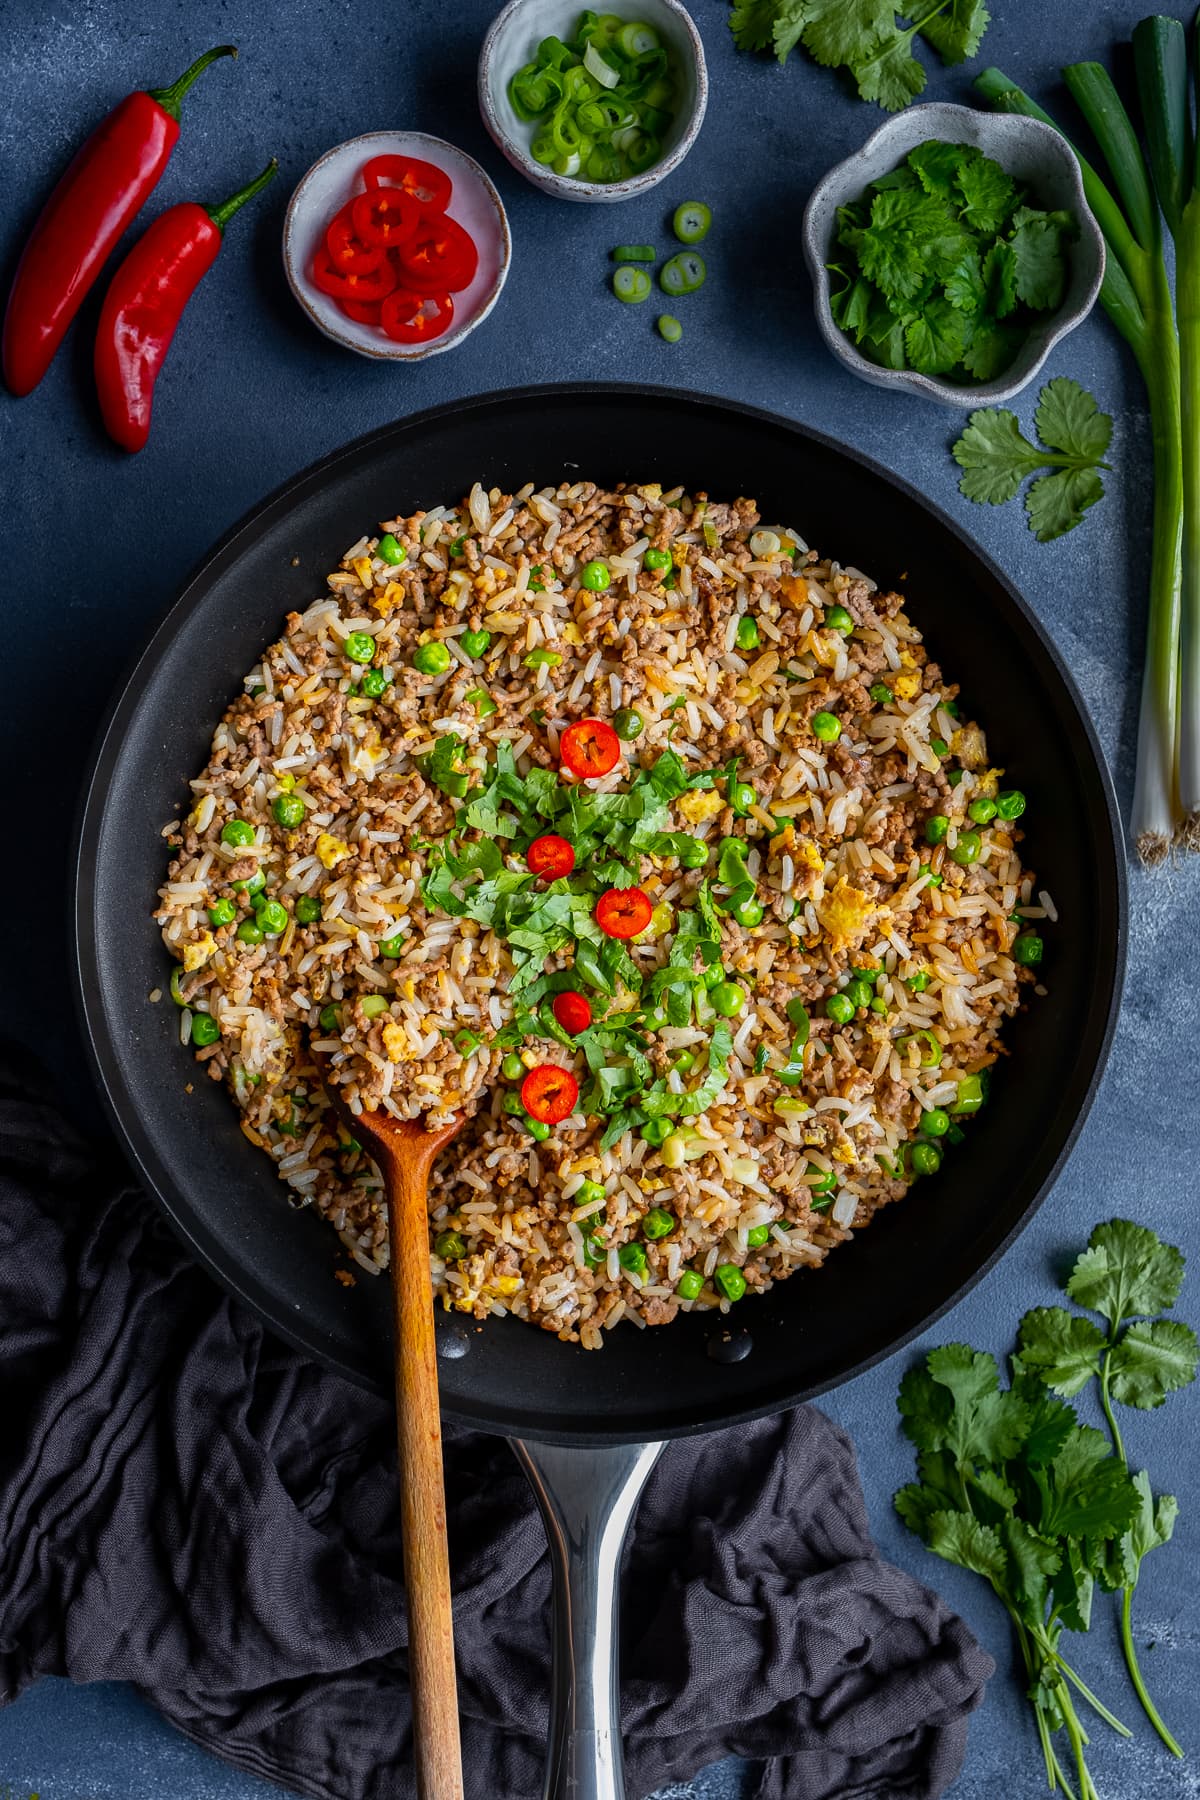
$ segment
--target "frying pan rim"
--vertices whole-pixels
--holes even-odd
[[[1049,1196],[1085,1125],[1105,1075],[1124,990],[1128,933],[1128,876],[1121,820],[1109,768],[1087,707],[1059,648],[1009,576],[956,521],[907,481],[865,453],[798,419],[722,395],[681,392],[661,385],[618,382],[564,382],[495,390],[434,405],[379,426],[317,458],[258,500],[220,536],[188,574],[165,614],[125,667],[93,741],[76,815],[73,926],[76,1011],[97,1086],[121,1147],[178,1239],[217,1282],[290,1346],[361,1387],[383,1392],[384,1386],[338,1352],[316,1347],[274,1304],[251,1292],[245,1271],[232,1253],[223,1258],[205,1243],[191,1206],[154,1154],[143,1154],[132,1124],[138,1117],[132,1094],[125,1111],[119,1054],[101,999],[99,961],[91,931],[95,893],[94,876],[112,775],[122,755],[121,724],[139,708],[181,623],[206,601],[208,572],[291,495],[394,434],[412,437],[463,414],[532,402],[621,398],[720,411],[800,436],[881,480],[950,534],[1000,588],[1036,639],[1071,704],[1103,802],[1104,850],[1111,851],[1111,867],[1097,872],[1112,901],[1111,984],[1086,1089],[1051,1167],[1011,1228],[958,1286],[916,1323],[838,1374],[810,1383],[780,1398],[671,1425],[662,1435],[679,1439],[763,1417],[835,1389],[907,1347],[971,1292],[1000,1261]],[[569,1432],[535,1429],[522,1422],[521,1434],[541,1441],[596,1445],[642,1441],[651,1434],[640,1428]],[[504,1429],[492,1412],[479,1413],[456,1399],[442,1404],[445,1416],[462,1426],[493,1432]]]

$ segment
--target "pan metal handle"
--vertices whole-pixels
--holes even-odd
[[[641,1490],[664,1446],[660,1443],[586,1448],[510,1440],[538,1500],[548,1537],[553,1577],[553,1643],[549,1740],[542,1800],[624,1800],[617,1634],[620,1559],[626,1531]]]

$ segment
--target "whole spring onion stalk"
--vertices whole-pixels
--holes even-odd
[[[1151,171],[1160,206],[1176,247],[1176,307],[1180,352],[1183,504],[1182,575],[1180,638],[1180,723],[1178,770],[1182,840],[1190,850],[1200,849],[1200,150],[1192,132],[1186,35],[1181,21],[1154,15],[1141,21],[1133,33],[1135,65]]]
[[[1180,805],[1177,769],[1180,711],[1180,638],[1184,496],[1179,346],[1169,281],[1163,258],[1159,214],[1136,134],[1110,78],[1100,65],[1085,62],[1064,69],[1064,78],[1095,137],[1116,189],[1116,196],[1074,145],[1088,204],[1104,234],[1108,259],[1099,298],[1112,321],[1130,346],[1144,380],[1150,404],[1155,489],[1146,659],[1139,730],[1132,831],[1140,857],[1151,868],[1166,859],[1178,828]],[[1036,118],[1060,131],[1056,122],[1000,70],[990,67],[974,85],[997,109]]]

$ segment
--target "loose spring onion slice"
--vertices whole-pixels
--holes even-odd
[[[622,245],[614,248],[611,253],[613,260],[619,263],[653,263],[656,259],[656,252],[652,246],[644,245]]]
[[[664,340],[670,343],[678,342],[683,334],[683,329],[679,320],[672,315],[662,314],[657,321],[657,327]]]
[[[641,303],[649,297],[652,287],[650,277],[642,267],[626,262],[615,270],[612,281],[613,291],[617,298],[627,303]]]
[[[673,217],[673,229],[678,241],[688,245],[695,244],[703,240],[709,231],[712,220],[711,210],[705,203],[690,201],[679,204]]]
[[[697,291],[704,283],[707,271],[703,259],[695,251],[684,251],[671,258],[660,271],[659,278],[662,290],[674,298]]]

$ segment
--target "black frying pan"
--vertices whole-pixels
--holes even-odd
[[[390,1386],[388,1299],[384,1283],[336,1284],[337,1237],[314,1215],[290,1212],[270,1162],[245,1144],[231,1103],[178,1045],[176,1008],[146,1001],[170,967],[149,912],[167,860],[159,828],[178,813],[188,778],[204,765],[214,724],[287,610],[309,603],[346,547],[381,519],[462,496],[476,479],[508,490],[570,478],[657,480],[722,497],[755,496],[765,518],[790,523],[819,550],[891,584],[905,578],[913,618],[987,730],[993,757],[1029,796],[1024,855],[1054,897],[1062,922],[1047,933],[1046,996],[1012,1022],[990,1102],[944,1167],[813,1275],[801,1274],[738,1309],[754,1350],[736,1362],[712,1357],[713,1324],[697,1314],[659,1330],[615,1330],[602,1353],[588,1353],[514,1320],[491,1320],[480,1332],[439,1313],[442,1404],[452,1418],[527,1440],[545,1488],[579,1467],[536,1443],[636,1446],[768,1413],[820,1392],[895,1350],[942,1313],[994,1263],[1052,1185],[1093,1099],[1115,1020],[1125,956],[1126,892],[1119,822],[1097,739],[1062,660],[1011,583],[953,524],[903,483],[821,434],[732,402],[608,384],[515,391],[439,408],[374,432],[298,476],[231,532],[192,579],[135,667],[107,722],[85,799],[77,879],[77,938],[83,1015],[103,1090],[134,1160],[179,1232],[218,1279],[296,1346],[364,1384]],[[582,1512],[562,1526],[563,1500],[540,1496],[562,1539],[594,1537],[593,1579],[612,1524],[599,1500],[601,1455],[577,1493]],[[608,1727],[569,1720],[598,1746]],[[633,1501],[614,1474],[610,1502],[619,1509]],[[650,1466],[634,1449],[608,1468]],[[579,1794],[616,1791],[587,1779]]]

